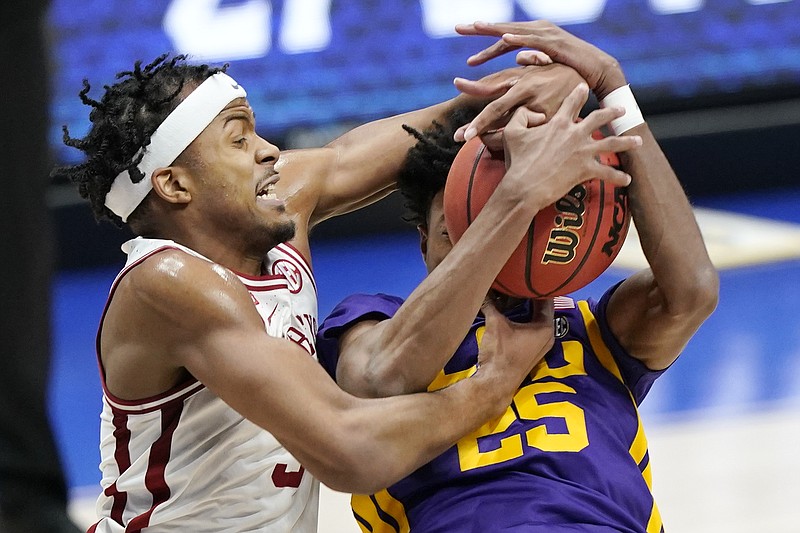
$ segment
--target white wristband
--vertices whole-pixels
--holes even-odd
[[[645,122],[643,116],[629,85],[625,85],[616,89],[607,95],[600,103],[600,108],[615,107],[620,107],[624,108],[626,112],[623,116],[611,121],[610,127],[614,134],[618,136],[631,129]]]

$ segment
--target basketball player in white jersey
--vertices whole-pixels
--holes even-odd
[[[319,480],[341,491],[368,493],[392,483],[441,453],[461,436],[503,412],[522,379],[552,343],[552,308],[543,307],[540,318],[527,326],[511,325],[491,307],[485,307],[488,326],[476,375],[439,392],[365,401],[342,392],[315,361],[316,291],[309,258],[308,229],[319,221],[360,207],[389,193],[411,142],[400,124],[422,128],[460,105],[477,103],[464,95],[432,108],[362,126],[321,149],[283,153],[258,135],[244,89],[222,71],[162,57],[143,69],[139,63],[97,101],[90,98],[87,83],[80,97],[91,107],[92,128],[85,139],[71,139],[65,130],[65,142],[86,152],[86,163],[53,171],[76,182],[98,217],[128,224],[139,237],[124,245],[129,260],[113,284],[96,339],[104,393],[101,433],[102,485],[93,532],[152,531],[316,531]],[[591,132],[624,113],[616,108],[596,111],[579,124],[574,123],[589,90],[581,84],[563,102],[551,91],[545,104],[559,108],[551,122],[522,106],[515,112],[503,134],[509,169],[501,186],[441,267],[417,289],[387,328],[382,349],[452,351],[468,329],[492,281],[526,229],[534,213],[592,175],[626,186],[630,177],[594,160],[599,152],[635,149],[636,138],[591,139]],[[576,85],[572,72],[560,76],[562,86]]]

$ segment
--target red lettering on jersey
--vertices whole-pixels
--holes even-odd
[[[279,463],[274,466],[271,478],[276,488],[285,488],[290,487],[295,488],[299,487],[304,473],[304,467],[300,466],[299,470],[295,472],[287,472],[288,465],[283,463]]]
[[[294,327],[290,327],[287,331],[286,335],[288,339],[294,342],[313,356],[316,352],[314,344],[309,340],[303,332],[299,330]]]

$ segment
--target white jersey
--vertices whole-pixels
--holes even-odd
[[[101,417],[101,466],[103,491],[96,504],[99,521],[88,531],[97,533],[146,532],[314,532],[317,528],[319,484],[272,435],[244,418],[195,379],[157,396],[136,401],[120,400],[108,392],[103,379],[103,409]],[[267,275],[259,277],[238,276],[248,289],[270,335],[293,340],[315,357],[314,341],[317,329],[317,300],[315,283],[308,263],[292,245],[281,244],[268,253]],[[179,249],[198,257],[203,256],[172,241],[137,238],[123,245],[129,259],[110,289],[109,304],[121,278],[147,257],[166,249]]]

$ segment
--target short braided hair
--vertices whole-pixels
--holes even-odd
[[[411,135],[417,139],[417,143],[409,150],[404,165],[399,174],[397,181],[398,187],[405,200],[406,214],[403,219],[414,225],[426,225],[433,197],[444,188],[451,165],[463,142],[456,142],[453,137],[457,128],[471,121],[477,114],[478,110],[471,108],[459,108],[450,115],[444,124],[434,121],[430,127],[421,132],[405,124],[402,127]]]
[[[104,85],[105,92],[99,102],[88,96],[91,86],[86,78],[79,94],[81,101],[92,108],[89,117],[92,127],[84,139],[70,137],[67,125],[63,126],[63,143],[84,152],[87,161],[77,165],[61,166],[54,169],[50,176],[68,179],[77,185],[81,196],[89,200],[96,219],[107,219],[122,227],[122,219],[105,207],[105,199],[116,176],[127,169],[134,184],[146,178],[137,167],[143,156],[138,150],[149,145],[152,134],[180,102],[178,96],[186,84],[200,84],[213,74],[226,70],[227,66],[217,67],[187,64],[185,54],[169,58],[169,54],[164,54],[142,68],[142,61],[136,61],[133,71],[124,71],[117,74],[118,83],[110,86]],[[136,220],[136,210],[131,218]]]

